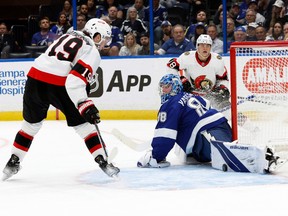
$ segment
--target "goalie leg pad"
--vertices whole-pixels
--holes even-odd
[[[225,171],[244,172],[261,173],[265,173],[265,169],[267,168],[268,162],[265,158],[266,148],[262,148],[250,145],[238,144],[226,142],[216,141],[211,140],[211,146],[212,166],[213,168]]]

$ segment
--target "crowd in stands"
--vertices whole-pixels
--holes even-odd
[[[89,19],[94,18],[99,18],[104,20],[112,27],[112,42],[109,47],[105,47],[100,54],[103,56],[116,56],[147,55],[151,54],[150,49],[150,37],[149,30],[153,29],[154,55],[180,54],[186,51],[195,50],[196,41],[200,34],[209,34],[213,41],[212,51],[221,54],[223,53],[223,46],[225,42],[229,51],[230,44],[235,41],[265,41],[288,40],[288,0],[235,0],[227,1],[227,21],[223,22],[223,6],[220,1],[218,9],[212,14],[208,14],[206,6],[208,0],[153,0],[153,28],[149,28],[149,16],[150,8],[148,0],[78,0],[77,3],[77,30],[82,30]],[[32,37],[26,45],[33,46],[48,46],[61,35],[73,30],[73,15],[72,4],[70,0],[64,0],[62,9],[56,22],[51,22],[49,17],[39,17],[39,27],[40,31],[33,33]],[[15,41],[13,41],[13,36],[4,22],[0,24],[0,44],[1,58],[9,58],[9,52],[15,52]],[[172,14],[175,8],[181,9],[186,16],[183,21],[180,16],[179,12]],[[223,41],[223,23],[225,23],[227,33],[226,41]]]

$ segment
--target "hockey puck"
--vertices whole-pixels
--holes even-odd
[[[222,169],[225,173],[228,169],[228,166],[225,164],[222,165]]]

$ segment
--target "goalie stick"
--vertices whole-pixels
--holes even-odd
[[[115,137],[119,139],[122,143],[126,145],[132,149],[140,152],[148,149],[151,145],[151,141],[147,141],[142,143],[138,143],[134,141],[129,137],[128,137],[118,130],[119,129],[113,128],[113,130],[111,132]]]

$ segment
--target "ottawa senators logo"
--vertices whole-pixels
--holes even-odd
[[[222,56],[218,55],[217,54],[217,59],[221,60],[222,58]]]
[[[201,75],[203,76],[198,76],[195,80],[195,85],[196,89],[207,90],[211,89],[213,86],[212,81],[208,79],[207,80],[205,75]]]

